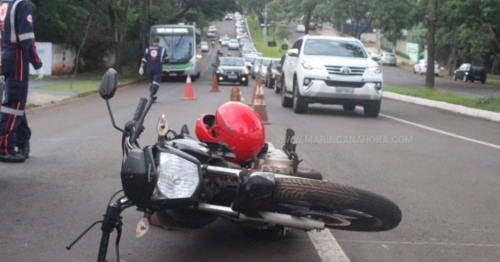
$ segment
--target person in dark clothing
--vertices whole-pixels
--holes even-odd
[[[36,51],[35,38],[33,27],[33,8],[30,2],[26,0],[2,0],[0,3],[0,29],[2,53],[1,58],[2,67],[1,70],[5,80],[5,95],[0,108],[0,161],[5,162],[24,162],[29,156],[30,150],[29,143],[31,136],[31,130],[28,125],[25,111],[26,101],[27,103],[30,63],[38,73],[38,80],[43,79],[42,63]]]
[[[142,59],[142,62],[140,67],[139,72],[142,76],[144,73],[144,67],[147,63],[148,74],[150,82],[150,94],[153,99],[156,99],[156,94],[159,88],[159,84],[161,81],[163,64],[168,63],[169,61],[169,57],[165,48],[159,45],[160,39],[157,37],[155,37],[151,46],[146,49]]]

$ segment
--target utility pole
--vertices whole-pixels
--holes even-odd
[[[263,46],[264,44],[263,50],[266,50],[267,43],[266,39],[267,41],[267,26],[268,28],[267,23],[267,4],[265,5],[264,16],[264,24],[263,31],[264,41]]]
[[[435,71],[434,69],[435,65],[435,35],[437,20],[437,16],[438,0],[430,0],[430,11],[427,20],[428,20],[427,37],[427,49],[428,54],[427,61],[427,69],[426,76],[425,87],[430,88],[434,88],[435,82],[435,75],[434,77]]]

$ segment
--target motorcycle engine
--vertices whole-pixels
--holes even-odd
[[[268,149],[266,153],[263,158],[259,158],[254,161],[252,168],[267,172],[271,172],[279,174],[284,174],[288,175],[293,174],[293,166],[292,162],[284,152],[280,149],[275,148],[271,143],[268,143]]]

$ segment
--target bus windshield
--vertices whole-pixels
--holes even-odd
[[[193,57],[194,47],[193,49],[194,38],[193,36],[183,35],[157,35],[160,39],[160,45],[166,48],[171,61],[172,62],[189,60]]]
[[[184,63],[188,63],[193,56],[195,55],[196,41],[194,28],[190,27],[178,27],[172,26],[165,25],[167,26],[158,26],[152,28],[152,37],[159,37],[160,41],[160,45],[166,48],[170,59],[170,62],[175,64]]]

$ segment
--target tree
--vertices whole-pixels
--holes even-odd
[[[375,0],[373,7],[371,12],[373,17],[373,25],[379,32],[383,34],[386,39],[394,45],[401,38],[403,34],[403,30],[408,29],[412,27],[410,18],[409,20],[407,15],[411,12],[413,5],[409,0]]]
[[[321,4],[325,0],[280,0],[280,2],[284,8],[284,12],[286,13],[288,18],[297,18],[301,19],[305,27],[305,33],[308,34],[309,30],[308,26],[312,18],[317,5]]]

